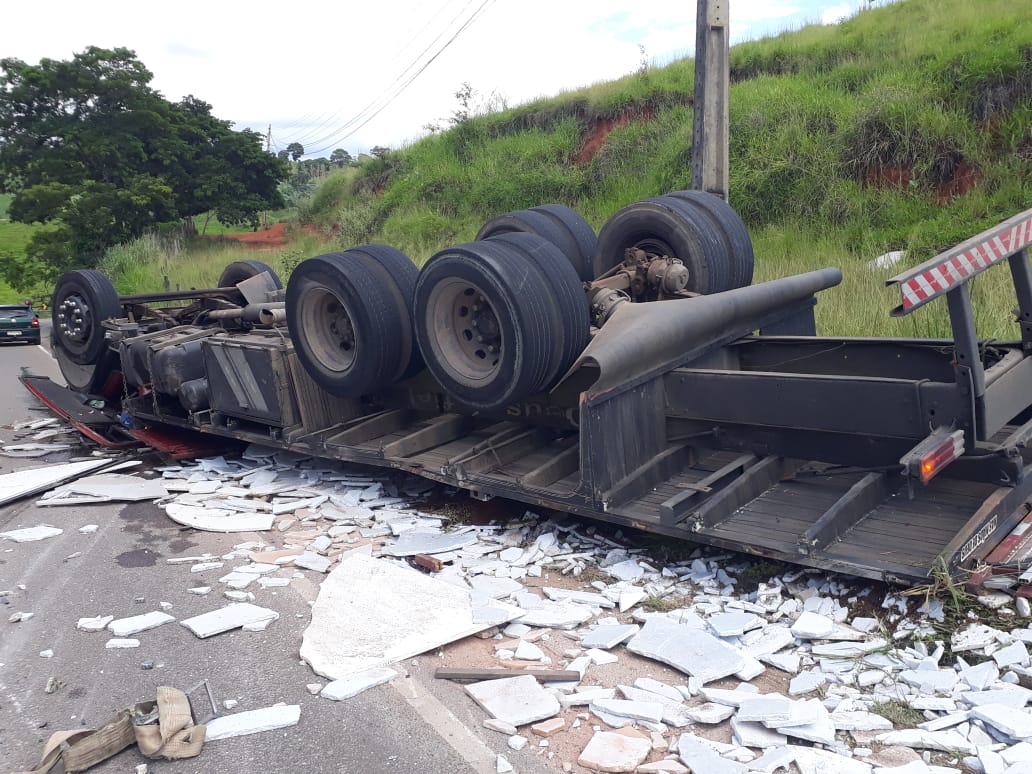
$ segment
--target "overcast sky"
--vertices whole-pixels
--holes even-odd
[[[43,4],[9,3],[0,28],[0,55],[37,63],[41,58],[68,59],[89,45],[131,48],[154,74],[152,85],[171,101],[190,94],[212,104],[214,115],[265,134],[270,124],[273,150],[301,141],[309,155],[326,156],[338,146],[356,155],[375,145],[402,146],[424,135],[424,124],[448,116],[457,105],[453,92],[466,80],[484,97],[496,90],[512,105],[634,72],[641,62],[640,44],[651,63],[659,65],[693,53],[696,5],[690,0],[381,0],[331,3],[297,0],[234,2],[184,0],[145,3],[104,0],[51,0]],[[731,42],[796,28],[808,23],[832,23],[855,12],[862,0],[731,0]]]

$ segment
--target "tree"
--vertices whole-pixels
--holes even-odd
[[[346,150],[340,148],[333,150],[330,156],[330,161],[339,167],[343,167],[352,163],[353,159],[350,153]]]
[[[459,103],[459,108],[452,111],[452,115],[449,120],[452,125],[457,125],[466,121],[471,118],[475,109],[474,102],[478,92],[465,80],[454,94]]]
[[[375,146],[369,150],[369,154],[377,158],[382,158],[390,152],[390,148],[385,146]]]
[[[298,162],[304,154],[305,152],[303,145],[297,142],[292,142],[287,146],[286,150],[288,154],[293,161]]]
[[[263,150],[263,136],[249,130],[234,131],[230,122],[211,116],[211,106],[191,96],[172,104],[149,86],[152,75],[130,50],[91,47],[67,61],[45,59],[33,66],[14,58],[0,59],[0,192],[14,193],[8,213],[12,220],[52,224],[34,236],[28,248],[29,262],[21,262],[23,273],[55,277],[65,269],[94,265],[109,246],[135,238],[151,227],[214,210],[228,222],[256,222],[259,210],[283,206],[276,184],[287,176],[287,165]]]

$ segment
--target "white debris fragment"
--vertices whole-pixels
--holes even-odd
[[[322,573],[328,572],[332,563],[329,558],[314,552],[307,552],[294,559],[294,566]]]
[[[794,636],[801,639],[821,639],[829,637],[835,630],[835,622],[825,616],[807,611],[801,614],[791,627],[791,631]]]
[[[350,675],[344,678],[330,682],[320,692],[320,697],[338,701],[351,698],[368,689],[387,682],[397,677],[398,673],[392,669],[386,668],[376,668]]]
[[[212,561],[210,562],[201,562],[192,565],[190,569],[191,573],[198,573],[213,569],[218,569],[222,567],[224,563],[221,561]]]
[[[734,674],[743,668],[746,663],[744,656],[728,644],[706,632],[676,623],[668,619],[650,618],[641,631],[625,645],[633,652],[665,663],[698,679],[701,684]]]
[[[0,532],[0,538],[6,539],[18,543],[33,542],[54,537],[63,533],[62,529],[46,525],[40,525],[35,527],[25,528],[4,532]]]
[[[133,502],[163,498],[168,496],[168,492],[160,479],[150,480],[131,475],[108,472],[80,478],[56,488],[46,493],[37,505],[59,505],[73,503],[128,501]]]
[[[242,514],[227,509],[209,508],[172,501],[164,506],[167,515],[175,522],[198,530],[223,533],[267,531],[272,528],[274,518],[271,513],[267,514],[258,513]]]
[[[129,638],[110,638],[105,644],[105,649],[126,649],[137,648],[141,645],[139,639]]]
[[[175,621],[175,617],[161,611],[155,611],[148,613],[127,618],[114,620],[108,623],[107,628],[115,638],[123,638]]]
[[[221,608],[179,622],[200,638],[206,638],[214,635],[250,624],[256,624],[276,620],[279,616],[279,612],[247,603],[233,603]]]
[[[535,678],[529,674],[520,676],[481,681],[466,686],[467,693],[486,711],[493,717],[516,726],[523,725],[554,716],[560,711],[560,705],[555,696],[540,686]]]
[[[104,630],[115,618],[112,614],[107,616],[99,616],[91,618],[80,618],[77,623],[77,629],[88,632],[96,632]]]
[[[381,549],[384,554],[401,557],[419,554],[426,554],[431,555],[460,549],[477,541],[477,535],[473,532],[462,534],[458,533],[418,532],[413,531],[402,534],[395,543]]]
[[[88,524],[84,525],[78,529],[79,533],[84,534],[91,534],[95,533],[99,529],[99,525],[95,524]]]
[[[976,707],[971,710],[970,716],[989,724],[1005,734],[1015,739],[1022,740],[1032,739],[1032,715],[1025,710],[998,704],[988,704]]]
[[[207,723],[205,739],[208,742],[288,727],[296,725],[300,717],[300,705],[276,705],[266,708],[217,717]]]
[[[590,770],[599,771],[634,771],[646,758],[651,751],[651,741],[647,738],[606,731],[601,731],[594,734],[578,758],[578,764]]]
[[[558,629],[572,629],[588,621],[593,616],[590,607],[573,603],[566,603],[554,602],[545,600],[530,609],[525,609],[525,613],[520,617],[520,622],[530,626]]]
[[[360,552],[347,553],[321,584],[318,597],[312,609],[312,621],[304,633],[300,653],[317,674],[334,679],[375,667],[382,667],[478,632],[490,625],[473,621],[473,607],[469,592],[415,570],[381,559],[375,559]],[[509,621],[519,616],[519,609],[501,602],[494,602]],[[393,611],[386,617],[383,610]]]

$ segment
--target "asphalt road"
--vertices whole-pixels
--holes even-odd
[[[202,641],[176,623],[139,634],[140,649],[104,650],[108,634],[77,631],[77,619],[101,615],[128,616],[158,610],[164,601],[178,620],[228,603],[215,591],[203,598],[185,591],[199,582],[217,586],[218,570],[192,577],[185,566],[166,564],[166,558],[209,552],[222,555],[234,544],[262,538],[256,534],[219,535],[180,529],[152,503],[39,508],[31,498],[0,508],[0,531],[46,523],[64,529],[60,536],[34,543],[0,542],[0,591],[12,592],[0,598],[0,771],[29,769],[36,764],[46,739],[54,731],[103,725],[117,710],[154,697],[157,685],[169,685],[188,690],[207,678],[217,700],[238,699],[237,712],[282,703],[301,705],[301,721],[296,727],[208,743],[195,760],[148,761],[133,747],[89,771],[124,773],[147,761],[151,771],[184,774],[248,772],[495,772],[495,754],[502,751],[520,772],[549,771],[533,746],[518,754],[506,748],[506,737],[480,727],[481,712],[457,685],[431,679],[432,658],[399,664],[400,678],[341,703],[310,696],[305,684],[322,681],[298,657],[301,635],[310,618],[309,605],[318,593],[318,578],[309,573],[286,588],[259,590],[257,603],[277,609],[281,616],[263,633],[229,632]],[[59,379],[58,369],[44,346],[0,347],[0,424],[46,415],[15,379],[23,366]],[[0,474],[46,463],[0,457]],[[29,621],[9,623],[7,617],[21,611],[35,614]],[[84,535],[77,530],[85,524],[99,524],[98,532]],[[52,695],[43,690],[52,676],[61,684]],[[0,440],[11,442],[13,431],[0,428]],[[159,666],[150,670],[140,666],[150,659]],[[37,655],[50,648],[52,659]]]

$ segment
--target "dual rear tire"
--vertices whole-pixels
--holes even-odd
[[[637,247],[648,252],[681,260],[689,272],[688,290],[702,294],[721,292],[751,284],[753,273],[754,255],[747,229],[735,211],[721,197],[698,191],[677,191],[665,195],[627,205],[612,216],[601,229],[593,259],[593,275],[600,277],[622,262],[626,248]]]
[[[506,232],[478,241],[446,249],[431,258],[420,273],[415,289],[413,322],[417,341],[429,371],[452,398],[475,410],[496,411],[554,386],[588,343],[590,326],[588,305],[574,266],[554,244],[535,234]]]
[[[413,290],[419,272],[409,258],[395,248],[385,245],[364,245],[342,252],[326,254],[305,260],[296,267],[288,283],[286,297],[287,320],[298,358],[307,373],[325,390],[336,396],[354,398],[377,391],[419,370],[421,362],[413,341],[411,313]]]
[[[485,223],[475,241],[445,249],[429,259],[420,272],[405,255],[385,245],[371,245],[309,259],[296,268],[287,287],[287,317],[299,359],[311,377],[334,395],[354,398],[374,393],[425,367],[452,399],[474,411],[496,412],[556,385],[586,346],[590,337],[590,313],[583,283],[602,276],[623,261],[626,248],[635,247],[681,260],[690,271],[688,289],[704,295],[750,284],[753,267],[752,246],[742,221],[720,197],[695,191],[679,191],[626,206],[609,219],[597,237],[580,214],[556,204],[507,213]]]

